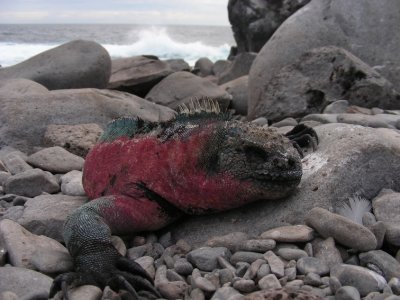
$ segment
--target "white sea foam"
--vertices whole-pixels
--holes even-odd
[[[104,43],[103,45],[110,54],[112,58],[128,57],[145,54],[150,55],[155,55],[162,59],[182,58],[192,66],[199,57],[207,57],[214,61],[221,59],[226,59],[229,53],[230,47],[227,43],[217,46],[206,45],[200,41],[188,42],[182,42],[175,40],[170,37],[165,29],[161,28],[152,28],[147,30],[143,30],[137,33],[133,41],[119,44]],[[0,63],[3,67],[16,64],[44,51],[59,45],[60,44],[43,44],[0,42]]]

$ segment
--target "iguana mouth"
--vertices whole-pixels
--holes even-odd
[[[302,170],[300,169],[298,170],[294,170],[282,171],[272,172],[263,170],[257,171],[251,176],[253,178],[260,181],[283,182],[289,182],[298,181],[301,179],[302,175]]]

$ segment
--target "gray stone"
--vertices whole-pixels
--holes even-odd
[[[138,258],[134,261],[137,263],[149,274],[152,279],[153,277],[154,279],[155,275],[154,258],[149,256],[145,256]]]
[[[0,171],[0,186],[6,185],[5,184],[6,182],[9,177],[11,177],[11,174],[7,172]]]
[[[351,286],[344,286],[340,288],[339,288],[335,294],[336,299],[339,300],[359,300],[360,298],[360,294],[357,289]]]
[[[258,280],[266,276],[267,274],[268,276],[271,272],[270,266],[268,264],[264,264],[262,265],[261,265],[257,272],[257,278]]]
[[[5,220],[0,221],[0,240],[7,250],[9,259],[12,265],[18,267],[22,267],[39,271],[43,273],[52,274],[71,271],[73,268],[73,264],[72,259],[67,250],[67,249],[58,242],[44,236],[39,236],[32,234],[17,223],[13,221],[5,219]]]
[[[102,295],[102,291],[99,287],[91,285],[84,285],[78,287],[71,290],[68,295],[70,300],[79,300],[83,299],[88,300],[96,300],[100,299]]]
[[[389,286],[392,290],[395,295],[400,295],[400,279],[398,278],[392,278],[388,283]]]
[[[385,237],[387,229],[385,223],[381,221],[380,221],[368,227],[375,236],[377,240],[377,245],[376,249],[378,249],[382,248],[382,247]]]
[[[375,249],[377,245],[377,240],[373,233],[367,228],[357,223],[353,222],[347,218],[330,212],[328,210],[321,208],[313,208],[307,217],[306,222],[309,226],[313,227],[319,234],[326,238],[328,237],[332,237],[341,244],[351,248],[363,251],[366,251]]]
[[[247,272],[250,266],[250,264],[246,262],[243,262],[239,261],[235,263],[236,267],[235,275],[236,273],[237,277],[242,277],[242,279]]]
[[[5,189],[6,193],[10,193],[19,195],[23,196],[32,197],[38,196],[44,192],[49,193],[54,193],[59,191],[59,186],[58,182],[54,176],[50,173],[44,171],[40,169],[31,169],[26,171],[12,176],[8,178],[5,184]]]
[[[274,127],[281,128],[279,127],[293,126],[293,127],[297,125],[298,123],[296,119],[292,118],[286,118],[278,122],[272,124],[271,126]]]
[[[264,254],[264,257],[267,261],[270,267],[271,273],[275,274],[278,278],[280,278],[284,276],[284,264],[281,259],[277,256],[271,251],[269,251]]]
[[[396,86],[400,84],[400,74],[397,68],[400,61],[398,54],[400,39],[395,30],[399,20],[400,12],[400,3],[393,0],[348,1],[344,0],[335,1],[325,0],[323,1],[312,1],[294,14],[284,22],[264,46],[258,55],[251,68],[249,78],[249,89],[250,93],[249,104],[249,115],[255,118],[255,103],[259,102],[263,96],[263,88],[267,86],[273,76],[286,66],[295,63],[305,52],[314,48],[332,45],[341,47],[351,52],[371,66],[379,66],[379,72]],[[382,39],[382,36],[393,36],[390,40]]]
[[[156,287],[163,297],[170,300],[179,299],[183,299],[186,291],[188,290],[188,286],[185,282],[179,281],[175,281],[171,282],[163,282],[157,285],[156,286]]]
[[[333,123],[338,123],[337,118],[337,114],[310,114],[302,118],[300,123],[303,123],[313,121],[318,122],[322,124]]]
[[[54,173],[67,173],[73,170],[82,170],[84,162],[83,158],[73,154],[61,147],[57,146],[56,147],[46,148],[37,152],[33,154],[28,157],[28,162],[35,167]]]
[[[13,175],[24,172],[28,170],[31,170],[32,168],[24,159],[24,158],[19,155],[18,156],[18,152],[11,152],[3,157],[2,160],[5,165],[5,166],[9,172]]]
[[[14,221],[18,221],[18,220],[22,215],[24,211],[24,207],[22,206],[11,206],[3,213],[2,211],[0,214],[0,220],[7,219],[13,220]]]
[[[372,271],[362,267],[342,264],[332,267],[330,275],[336,277],[340,282],[342,286],[350,285],[356,288],[360,292],[361,298],[367,295],[371,292],[382,291],[385,285],[387,284],[384,278],[378,274]]]
[[[93,41],[75,40],[41,53],[31,58],[16,65],[4,68],[0,68],[0,80],[15,78],[24,78],[32,80],[41,84],[51,90],[59,89],[92,88],[105,88],[110,78],[111,64],[111,60],[107,51],[99,44]]]
[[[196,289],[192,289],[190,293],[190,298],[194,300],[205,300],[205,296],[203,291],[198,288],[194,288]]]
[[[188,63],[185,60],[181,59],[169,59],[164,61],[169,65],[170,69],[174,72],[183,71],[190,71],[190,67]]]
[[[307,253],[304,251],[299,249],[281,248],[277,251],[277,255],[288,261],[293,260],[297,260],[303,257],[308,257]]]
[[[372,205],[374,213],[376,220],[386,222],[400,222],[400,193],[393,192],[389,193],[386,193],[382,195],[378,195],[377,197],[372,200]]]
[[[237,299],[237,296],[241,296],[241,294],[235,289],[231,287],[221,287],[214,293],[210,300],[233,300],[233,297],[235,297],[235,300],[239,300],[243,297],[238,297]]]
[[[231,61],[227,60],[217,60],[214,64],[212,70],[214,75],[218,76],[217,77],[227,69],[231,63]]]
[[[302,257],[304,258],[300,258],[297,262],[297,269],[300,274],[304,274],[305,275],[311,272],[320,275],[325,275],[329,273],[329,266],[320,260],[314,257]]]
[[[164,78],[173,72],[168,63],[160,60],[153,56],[135,56],[128,58],[120,58],[112,61],[112,65],[111,76],[107,87],[110,89],[116,89],[122,91],[124,91],[143,97],[159,82]]]
[[[263,239],[257,240],[253,239],[255,240],[250,240],[242,241],[238,246],[237,250],[244,251],[255,252],[259,252],[263,253],[274,248],[275,248],[276,243],[274,240],[270,239]]]
[[[228,3],[228,12],[229,20],[231,24],[237,46],[237,51],[238,53],[250,51],[258,52],[284,20],[300,8],[309,2],[309,0],[292,1],[288,0],[284,0],[269,2],[260,0],[256,1],[240,1],[230,0]]]
[[[207,246],[214,247],[225,247],[234,252],[237,251],[238,248],[241,242],[242,242],[249,239],[249,235],[245,233],[241,232],[232,232],[222,236],[214,236],[209,239],[206,243]]]
[[[373,107],[377,106],[389,109],[396,109],[400,107],[399,101],[400,95],[394,88],[392,84],[369,66],[349,52],[341,48],[330,46],[310,50],[300,57],[292,64],[282,68],[270,79],[269,84],[263,84],[263,87],[258,87],[261,93],[256,99],[250,87],[258,84],[251,81],[251,75],[249,79],[249,87],[250,93],[248,113],[249,120],[262,116],[275,121],[287,117],[300,117],[312,113],[320,113],[326,105],[332,101],[345,97],[349,103],[365,107]]]
[[[395,246],[400,246],[400,222],[384,222],[385,228],[386,226],[385,240],[389,243]]]
[[[193,250],[187,254],[188,261],[201,270],[206,271],[211,271],[217,268],[218,264],[217,257],[221,256],[227,259],[230,257],[230,252],[227,248],[223,247],[217,247],[213,248],[209,247],[202,247],[197,249]]]
[[[318,287],[322,285],[322,283],[320,275],[317,274],[312,272],[308,272],[304,278],[304,284],[309,285],[316,287]]]
[[[175,271],[179,274],[185,276],[191,274],[193,270],[193,266],[185,259],[179,259],[175,261],[174,266]]]
[[[261,201],[216,215],[211,215],[188,218],[180,222],[180,226],[174,228],[170,231],[177,239],[183,238],[192,245],[200,245],[213,236],[223,235],[231,232],[240,231],[255,235],[274,227],[290,224],[302,224],[310,210],[314,207],[320,207],[334,211],[352,196],[362,191],[365,199],[371,199],[377,195],[382,188],[389,188],[398,189],[400,185],[400,134],[390,129],[379,129],[336,123],[314,127],[319,137],[320,142],[316,151],[304,157],[302,161],[303,167],[303,175],[301,183],[291,196],[277,201]]]
[[[70,125],[95,123],[103,127],[109,122],[114,119],[126,115],[139,117],[144,120],[158,122],[156,121],[167,120],[174,116],[175,112],[167,108],[149,102],[136,96],[116,91],[89,89],[72,89],[68,90],[52,91],[46,94],[33,94],[11,97],[6,94],[0,94],[0,105],[2,108],[0,111],[0,147],[6,145],[12,146],[23,151],[31,152],[33,147],[38,146],[43,146],[43,136],[49,124],[59,124]],[[14,118],[17,113],[19,118]]]
[[[313,251],[314,255],[313,256],[328,265],[329,268],[337,264],[339,264],[343,263],[343,260],[341,256],[340,252],[336,246],[335,247],[335,243],[334,238],[330,237],[326,239],[325,240],[315,239],[312,244],[313,244]]]
[[[31,199],[26,202],[24,211],[22,216],[18,219],[18,223],[23,226],[32,233],[39,235],[44,235],[59,241],[63,241],[62,234],[63,225],[68,215],[87,201],[87,198],[83,197],[77,197],[62,195],[43,195]]]
[[[48,125],[44,134],[43,141],[44,145],[47,147],[59,146],[76,155],[83,157],[85,157],[89,151],[96,143],[100,136],[103,132],[102,128],[97,124],[92,123],[92,124],[64,125]]]
[[[253,280],[239,279],[233,283],[233,287],[240,292],[245,293],[253,292],[256,288],[255,282]]]
[[[262,259],[257,259],[257,260],[253,262],[247,270],[244,276],[242,277],[245,279],[251,279],[253,280],[256,276],[258,272],[258,271],[263,264],[266,264],[266,261]]]
[[[270,274],[262,278],[258,281],[258,284],[259,288],[263,290],[268,289],[275,289],[280,288],[282,287],[279,281],[275,275],[274,274]]]
[[[230,107],[235,110],[236,113],[242,115],[247,115],[248,97],[248,75],[243,76],[233,80],[225,83],[219,86],[222,88],[228,93],[232,96],[232,99]]]
[[[85,196],[85,192],[83,188],[82,179],[82,173],[81,171],[73,170],[62,176],[61,177],[61,192],[66,195],[75,196]]]
[[[0,267],[0,294],[4,292],[12,292],[16,294],[19,298],[17,299],[47,299],[49,292],[53,279],[50,277],[38,272],[31,270],[23,268],[17,267]]]
[[[212,67],[213,69],[213,63],[210,59],[206,57],[201,57],[203,58],[199,58],[195,63],[193,72],[197,75],[203,77],[205,77],[213,74]]]
[[[220,85],[228,82],[243,76],[248,75],[251,65],[256,57],[256,53],[246,52],[237,55],[232,62],[227,68],[226,70],[219,75],[218,84]]]
[[[214,292],[217,288],[212,282],[205,278],[201,276],[200,272],[198,269],[194,269],[193,272],[192,277],[194,282],[194,286],[198,288],[199,288],[205,292],[210,293]]]
[[[291,225],[289,226],[284,226],[272,229],[265,232],[261,234],[261,237],[267,239],[272,239],[278,242],[308,242],[314,238],[314,230],[306,225]]]
[[[387,281],[394,277],[400,278],[400,263],[393,257],[387,253],[381,250],[375,250],[364,253],[360,253],[359,257],[362,266],[369,266],[367,265],[372,264],[380,270]]]
[[[223,110],[227,108],[232,98],[233,97],[223,89],[207,79],[197,76],[188,72],[177,72],[168,76],[155,86],[151,90],[146,96],[146,99],[155,103],[167,106],[173,109],[177,109],[182,104],[189,104],[191,100],[195,100],[195,98],[207,98],[216,99]]]
[[[372,115],[352,114],[339,114],[337,117],[337,121],[340,123],[354,124],[357,125],[366,126],[376,128],[387,128],[391,127],[385,122],[378,117],[380,115]]]
[[[11,95],[17,95],[32,94],[37,93],[35,94],[47,93],[48,89],[42,85],[34,81],[22,78],[14,78],[16,79],[12,79],[0,80],[0,94],[5,93],[7,93]]]
[[[323,114],[337,114],[344,113],[346,112],[348,107],[349,107],[349,101],[347,100],[336,100],[325,107],[323,111]]]
[[[238,251],[237,250],[230,258],[230,262],[234,265],[239,262],[241,262],[252,263],[258,259],[263,259],[263,254],[254,252]]]

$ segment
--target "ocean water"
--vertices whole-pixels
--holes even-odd
[[[84,39],[93,40],[103,45],[113,58],[118,58],[146,54],[156,55],[161,59],[183,58],[192,66],[199,57],[207,57],[214,61],[227,58],[231,46],[235,44],[232,32],[230,27],[216,26],[159,26],[119,24],[115,25],[106,24],[102,25],[94,24],[87,25],[69,24],[65,25],[45,24],[26,25],[18,24],[0,24],[0,65],[4,67],[13,65],[23,61],[39,53],[74,39]]]

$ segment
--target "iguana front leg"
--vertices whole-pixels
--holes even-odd
[[[50,291],[50,298],[54,296],[58,291],[62,290],[65,298],[68,299],[67,287],[89,284],[103,288],[108,285],[115,290],[125,289],[132,294],[135,298],[139,299],[136,290],[147,290],[158,296],[160,296],[153,286],[153,280],[139,264],[120,255],[111,242],[111,234],[124,234],[142,231],[159,229],[175,219],[176,215],[172,215],[156,202],[146,198],[138,199],[118,195],[104,197],[91,201],[79,208],[69,216],[65,224],[63,233],[65,242],[70,253],[74,260],[75,271],[59,275],[54,281]]]

